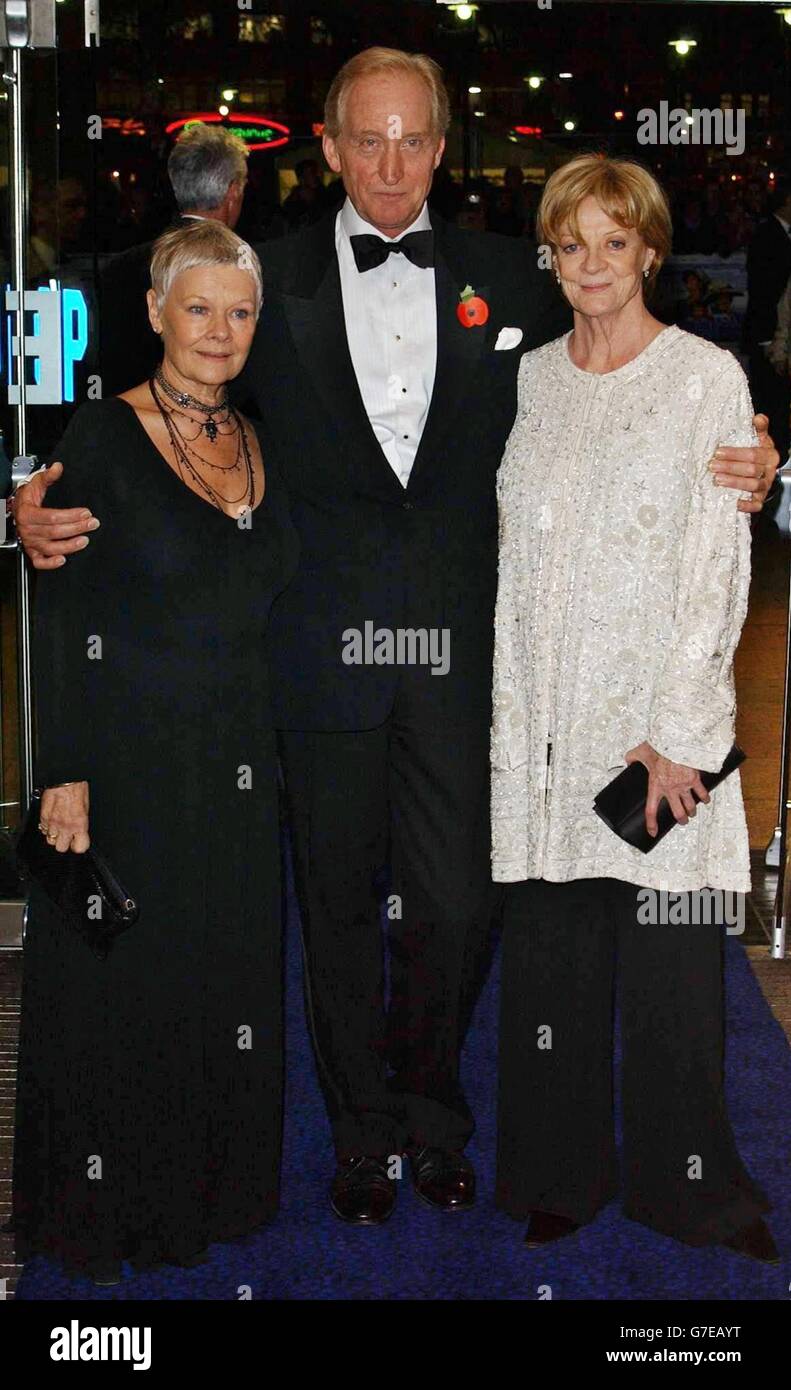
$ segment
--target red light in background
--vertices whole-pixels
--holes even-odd
[[[142,121],[132,118],[124,118],[108,116],[102,118],[102,128],[116,131],[123,136],[136,135],[144,135],[148,132],[145,125]]]
[[[172,121],[165,128],[167,134],[173,134],[192,123],[221,124],[231,127],[240,127],[245,133],[243,137],[248,150],[271,149],[283,146],[289,142],[290,129],[280,122],[268,117],[241,112],[231,112],[226,116],[222,116],[216,111],[211,112],[196,112],[189,116]],[[280,133],[278,138],[258,141],[249,138],[247,132],[254,128],[265,129]]]

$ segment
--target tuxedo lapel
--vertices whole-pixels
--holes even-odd
[[[404,498],[404,489],[391,468],[372,429],[357,382],[346,333],[340,275],[334,239],[335,213],[316,225],[312,242],[287,281],[280,286],[279,293],[293,342],[323,404],[362,467],[362,476],[368,485],[375,480],[389,498]],[[432,212],[431,220],[435,235],[435,296],[437,320],[437,358],[433,391],[418,451],[411,471],[407,490],[410,494],[440,452],[445,432],[454,426],[487,341],[489,326],[464,327],[457,316],[460,296],[469,279],[470,269],[461,264],[447,234],[447,225]],[[486,299],[490,290],[487,285],[473,284],[475,293]]]
[[[361,459],[367,480],[376,479],[390,495],[403,497],[403,489],[386,459],[371,426],[360,392],[349,349],[345,325],[340,273],[334,242],[334,220],[331,218],[333,230],[332,246],[324,246],[322,260],[310,267],[309,280],[298,288],[308,290],[307,294],[281,293],[283,307],[294,344],[327,411],[338,427],[341,439],[346,443],[350,454]]]
[[[461,293],[468,282],[447,245],[444,223],[432,213],[431,219],[435,234],[435,288],[437,312],[437,359],[433,392],[419,447],[409,478],[408,491],[412,490],[438,453],[445,431],[456,423],[471,378],[481,357],[487,336],[486,326],[464,327],[457,314]],[[489,287],[477,284],[472,287],[485,300]]]

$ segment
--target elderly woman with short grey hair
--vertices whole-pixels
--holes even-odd
[[[496,618],[492,752],[493,874],[507,885],[503,945],[498,1202],[510,1215],[528,1219],[527,1245],[544,1245],[586,1226],[622,1188],[626,1216],[689,1245],[721,1244],[760,1260],[778,1260],[763,1214],[769,1202],[739,1158],[722,1091],[724,896],[750,890],[749,844],[738,770],[708,793],[700,774],[718,772],[733,744],[735,709],[732,663],[747,608],[750,567],[750,522],[733,491],[715,486],[708,465],[717,446],[751,443],[752,409],[743,372],[730,353],[654,318],[644,297],[672,243],[665,195],[651,174],[636,163],[587,155],[571,161],[549,177],[539,210],[540,238],[550,249],[555,277],[574,311],[574,330],[522,357],[517,414],[498,475],[500,566]],[[677,824],[646,853],[621,839],[594,811],[594,796],[635,760],[647,769],[646,833],[656,837],[659,806],[666,801]],[[619,1171],[613,1120],[613,998],[617,974],[622,1034],[623,1161]],[[717,911],[702,915],[694,896],[705,888]]]
[[[220,222],[203,221],[161,236],[153,251],[148,313],[164,347],[161,366],[151,378],[118,397],[81,405],[56,451],[66,471],[51,492],[56,506],[86,505],[103,520],[61,572],[40,575],[36,607],[37,781],[44,786],[39,831],[58,852],[85,853],[93,839],[124,888],[139,902],[139,920],[116,939],[106,961],[94,957],[34,883],[26,939],[14,1165],[13,1223],[18,1259],[43,1251],[60,1257],[71,1274],[117,1284],[124,1259],[139,1267],[202,1262],[209,1244],[244,1236],[271,1218],[278,1206],[282,1082],[281,937],[276,759],[269,711],[266,636],[269,607],[295,570],[297,547],[282,489],[255,429],[228,401],[228,384],[246,361],[261,302],[261,269],[251,248]]]

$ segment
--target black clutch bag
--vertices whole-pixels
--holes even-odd
[[[122,886],[93,846],[81,854],[68,850],[61,853],[48,843],[39,826],[43,788],[39,788],[33,794],[26,818],[16,843],[16,857],[20,876],[25,880],[35,882],[59,911],[65,922],[80,936],[99,959],[105,960],[115,938],[135,922],[138,916],[138,905]]]
[[[657,812],[657,836],[650,836],[645,826],[645,811],[649,777],[648,770],[642,762],[637,761],[626,767],[594,798],[594,810],[609,828],[625,842],[644,853],[648,853],[677,823],[667,800],[662,797]],[[734,743],[719,772],[700,772],[700,779],[708,791],[712,790],[745,760],[746,754]],[[700,798],[692,791],[693,800],[700,802]]]

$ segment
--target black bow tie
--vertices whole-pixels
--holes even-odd
[[[357,268],[361,273],[384,263],[392,252],[402,253],[414,264],[420,268],[428,268],[434,265],[434,234],[431,229],[409,233],[397,241],[390,241],[372,234],[351,235],[350,240]]]

